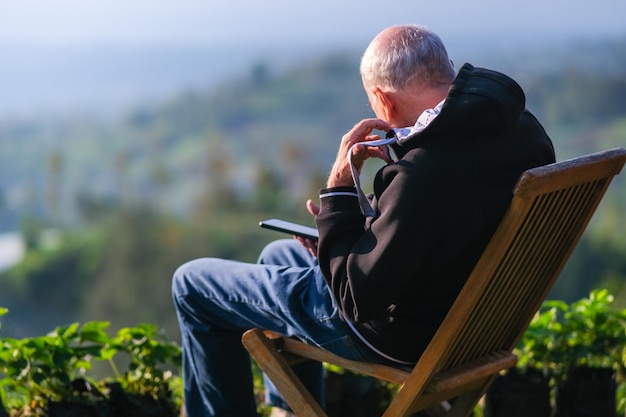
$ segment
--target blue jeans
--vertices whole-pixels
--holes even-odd
[[[189,417],[257,417],[250,358],[241,343],[241,336],[244,331],[254,327],[271,330],[321,347],[346,358],[358,360],[375,360],[373,353],[353,343],[346,325],[339,316],[337,308],[315,258],[294,239],[286,239],[271,243],[261,252],[257,265],[219,259],[205,258],[192,261],[183,265],[175,272],[172,289],[182,337],[184,390],[186,411]],[[293,368],[320,403],[324,403],[324,378],[321,363],[306,362]],[[290,409],[275,388],[266,378],[266,400],[270,405]]]

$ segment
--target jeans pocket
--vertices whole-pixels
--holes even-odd
[[[325,343],[320,345],[320,347],[326,350],[343,358],[358,361],[365,361],[359,350],[355,345],[354,342],[349,335],[346,335],[341,337]]]

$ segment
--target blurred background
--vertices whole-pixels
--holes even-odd
[[[441,35],[457,68],[465,62],[502,71],[514,77],[527,92],[527,107],[540,118],[555,143],[559,160],[626,144],[626,3],[622,0],[599,0],[592,3],[529,0],[520,5],[493,0],[435,2],[350,0],[303,3],[284,0],[245,1],[83,0],[6,0],[0,3],[0,306],[11,309],[2,324],[2,336],[21,337],[38,335],[73,321],[106,320],[116,328],[147,322],[159,325],[172,340],[180,337],[170,297],[170,279],[177,265],[200,256],[224,257],[253,262],[262,246],[281,235],[257,227],[262,218],[277,217],[313,224],[303,205],[307,198],[316,198],[331,165],[341,136],[361,118],[372,116],[358,74],[359,57],[373,36],[390,24],[424,23]],[[617,306],[626,308],[626,176],[624,172],[613,185],[550,297],[571,301],[587,296],[592,288],[608,288],[616,297]],[[368,160],[365,176],[370,176],[379,166]]]

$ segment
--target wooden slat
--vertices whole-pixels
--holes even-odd
[[[539,194],[543,194],[576,185],[581,182],[592,181],[604,178],[610,178],[620,173],[626,159],[626,152],[622,147],[610,150],[596,153],[532,169],[522,174],[515,189],[514,194],[522,198]]]
[[[481,380],[491,375],[496,374],[501,371],[515,366],[517,362],[517,357],[512,353],[505,351],[496,351],[478,359],[464,364],[456,368],[439,373],[429,382],[426,391],[430,393],[437,393],[452,390],[458,387],[465,386],[477,380]]]
[[[403,384],[410,373],[396,368],[373,363],[361,362],[346,359],[321,349],[290,338],[284,338],[282,348],[284,352],[294,354],[320,362],[331,363],[351,371],[375,377],[382,380],[399,384]]]

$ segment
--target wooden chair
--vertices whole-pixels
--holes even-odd
[[[412,370],[406,371],[383,365],[346,360],[314,346],[259,329],[251,329],[244,334],[242,340],[245,347],[283,395],[297,417],[327,416],[289,367],[294,359],[303,358],[334,364],[351,371],[399,384],[399,388],[382,417],[408,416],[419,410],[438,408],[446,416],[468,416],[499,372],[516,365],[517,358],[512,352],[536,312],[547,295],[582,234],[611,181],[621,170],[626,160],[626,149],[618,148],[528,170],[523,173],[514,189],[514,195],[507,211],[491,240],[433,339]]]

